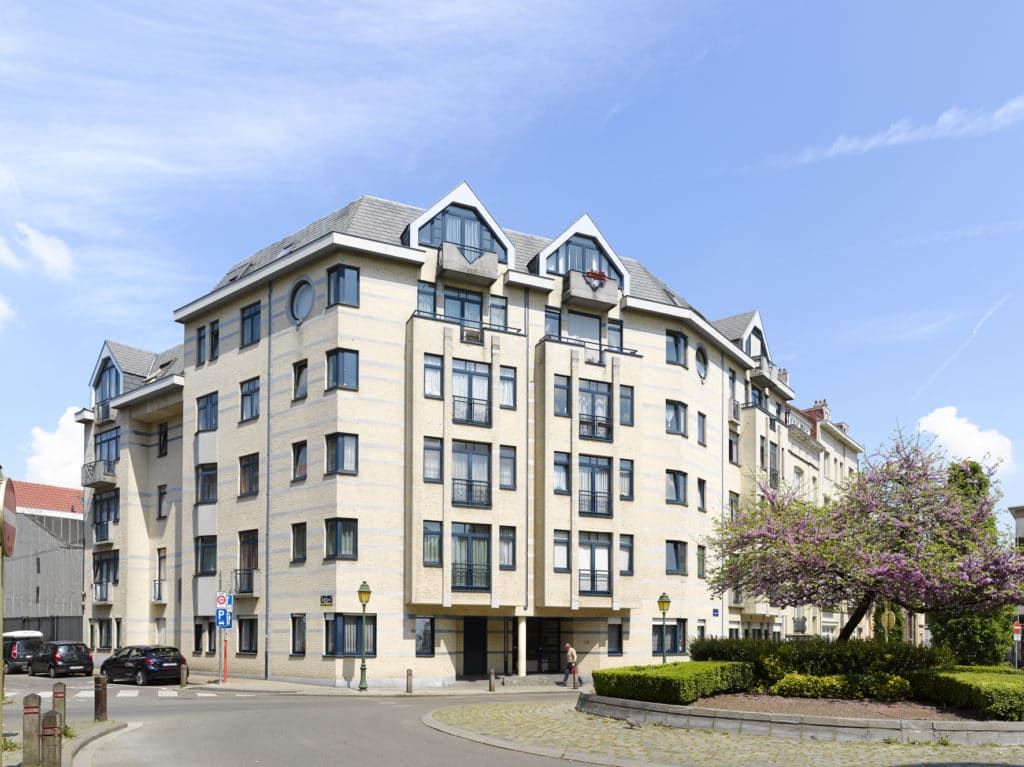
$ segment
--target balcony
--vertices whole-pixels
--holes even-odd
[[[788,383],[788,372],[784,369],[776,366],[764,356],[756,358],[756,365],[750,372],[750,380],[754,385],[769,387],[781,392],[786,399],[792,399],[795,395]]]
[[[82,465],[81,482],[82,486],[98,490],[112,489],[116,484],[115,461],[103,460],[98,460]]]
[[[619,300],[619,284],[614,280],[602,277],[600,273],[590,272],[568,271],[563,278],[563,304],[565,305],[592,311],[603,312],[616,306]]]
[[[579,417],[579,434],[580,438],[607,441],[613,440],[613,427],[612,423],[607,416],[597,416],[581,413]]]
[[[610,496],[608,492],[603,492],[584,490],[579,491],[579,512],[581,515],[610,517],[612,514],[612,508],[610,500]]]
[[[113,420],[116,415],[116,410],[111,407],[109,401],[97,402],[94,407],[94,411],[95,425],[98,426],[102,424]]]
[[[255,570],[243,568],[241,569],[236,569],[232,571],[232,579],[231,594],[238,596],[256,596],[255,583]]]
[[[459,396],[453,396],[453,410],[452,419],[454,423],[487,426],[491,426],[491,406],[489,400],[468,398]]]
[[[94,543],[97,544],[107,543],[111,542],[110,531],[110,523],[107,521],[93,523],[93,533]]]
[[[166,587],[166,583],[165,579],[154,579],[152,583],[151,602],[161,604],[167,602]]]
[[[452,591],[490,591],[490,566],[486,564],[475,564],[453,563],[452,568]]]
[[[483,285],[490,285],[498,278],[498,262],[496,254],[472,247],[444,241],[438,251],[438,273],[439,277],[464,283]]]
[[[597,341],[569,336],[545,335],[541,341],[550,341],[584,348],[584,358],[585,362],[603,365],[607,353],[609,352],[633,356],[639,356],[637,350],[620,346],[607,345]]]
[[[95,582],[93,585],[93,604],[110,604],[112,601],[110,582]]]
[[[488,481],[452,479],[452,504],[458,506],[485,507],[491,507],[491,485]]]
[[[589,595],[606,596],[611,594],[610,570],[591,570],[581,569],[579,572],[579,589],[580,595]]]

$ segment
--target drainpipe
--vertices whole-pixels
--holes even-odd
[[[271,599],[270,580],[270,570],[271,480],[271,412],[272,366],[273,310],[273,280],[268,285],[267,349],[266,424],[266,458],[265,505],[264,586],[264,679],[269,679],[270,603]]]
[[[728,459],[728,450],[729,428],[728,423],[732,405],[732,394],[730,390],[730,396],[726,401],[725,406],[722,410],[722,439],[720,443],[720,456],[719,460],[721,476],[720,483],[721,500],[720,507],[720,519],[723,524],[728,503],[728,491],[725,485],[726,463]],[[720,636],[727,637],[726,626],[726,617],[727,613],[725,591],[720,598]],[[720,364],[722,385],[720,398],[724,399],[727,381],[726,362],[724,351],[720,351]]]
[[[526,448],[523,462],[526,476],[523,502],[524,506],[523,553],[524,602],[523,607],[525,614],[530,608],[530,576],[528,543],[530,534],[529,500],[535,479],[529,472],[529,465],[533,452],[533,441],[530,429],[530,382],[532,370],[530,363],[531,348],[530,343],[530,293],[528,287],[523,287],[525,350],[525,360],[523,381],[524,403],[523,409],[524,429],[526,437]],[[517,619],[515,629],[517,633],[516,645],[517,649],[516,667],[518,676],[526,677],[526,614]]]

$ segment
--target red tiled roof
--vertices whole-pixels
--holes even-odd
[[[13,480],[18,508],[35,509],[82,513],[81,489],[61,487]]]

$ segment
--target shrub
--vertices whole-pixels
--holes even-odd
[[[1007,673],[1001,669],[995,672],[982,668],[967,670],[925,670],[914,672],[909,679],[915,698],[963,709],[977,711],[985,717],[1008,721],[1024,721],[1024,680],[1018,672]]]
[[[895,702],[911,698],[913,693],[910,681],[900,676],[892,674],[880,674],[874,676],[869,684],[867,692],[868,697],[889,702]]]
[[[672,704],[688,704],[700,698],[722,693],[747,691],[754,686],[754,674],[749,664],[734,662],[691,662],[594,670],[593,677],[596,694],[606,696]]]
[[[845,675],[835,675],[819,676],[796,673],[789,673],[769,688],[770,694],[788,697],[819,698],[846,698],[855,697],[851,692],[850,686]]]
[[[995,664],[1001,662],[1013,645],[1011,629],[1016,613],[1012,605],[994,610],[975,613],[951,611],[938,611],[930,613],[928,620],[933,643],[950,649],[956,658],[957,663],[969,665]]]

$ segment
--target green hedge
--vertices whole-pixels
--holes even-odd
[[[756,683],[750,664],[734,662],[690,662],[674,663],[596,670],[592,673],[596,694],[612,697],[672,704],[688,704],[700,698],[722,693],[749,691]]]
[[[887,701],[905,700],[911,696],[912,690],[909,681],[900,676],[882,673],[834,675],[818,676],[795,673],[790,673],[768,688],[768,692],[774,695],[789,697],[856,699],[867,697]]]
[[[967,710],[978,711],[983,717],[1008,721],[1024,721],[1024,674],[1010,669],[983,667],[958,667],[958,670],[925,670],[912,673],[909,678],[915,698]]]

